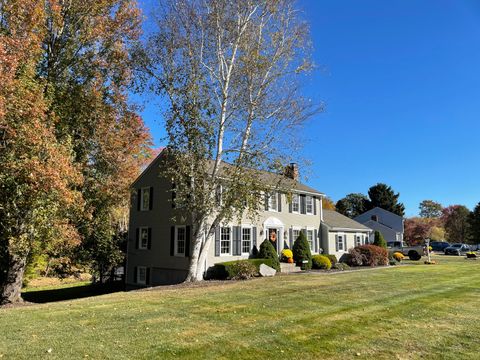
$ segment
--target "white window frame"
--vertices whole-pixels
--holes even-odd
[[[252,225],[241,225],[241,234],[240,232],[241,240],[241,245],[240,243],[241,249],[241,254],[243,255],[249,255],[252,248],[253,240],[253,229]],[[250,243],[248,252],[244,252],[244,247],[243,230],[245,229],[249,229],[250,231],[250,236],[249,243]]]
[[[150,195],[150,191],[151,193],[150,187],[142,187],[140,190],[140,211],[149,211],[150,209],[150,200],[151,202]],[[148,203],[146,207],[144,207],[144,192],[145,190],[148,194]]]
[[[276,192],[271,192],[273,193],[269,193],[268,200],[268,207],[269,211],[279,212],[278,211],[278,193]],[[273,200],[275,203],[275,207],[271,206],[273,205]]]
[[[145,285],[146,284],[147,272],[147,268],[144,266],[138,266],[137,269],[137,277],[136,282],[139,284]],[[145,276],[143,280],[141,280],[141,276],[140,275],[142,269],[144,272],[144,276]]]
[[[187,236],[186,230],[186,226],[184,225],[178,225],[180,226],[175,226],[175,230],[174,247],[174,255],[180,257],[185,257],[186,245],[187,240],[186,236]],[[178,249],[178,244],[179,240],[178,237],[178,231],[179,229],[183,229],[185,238],[184,241],[184,247],[183,252],[179,252]]]
[[[306,195],[305,200],[305,210],[307,215],[313,215],[314,211],[314,200],[313,196],[309,195]],[[309,198],[311,201],[311,211],[308,211],[308,202]]]
[[[148,227],[139,227],[139,235],[138,248],[142,250],[144,250],[148,249],[148,231],[149,233]],[[146,242],[145,246],[143,246],[142,241],[142,233],[145,229],[146,233]]]
[[[306,235],[307,241],[309,243],[311,252],[314,252],[315,246],[315,235],[314,228],[307,227],[305,235]],[[312,238],[312,242],[309,241],[308,236],[309,232],[311,232]]]
[[[300,234],[301,230],[302,230],[301,227],[293,226],[292,227],[292,233],[293,239],[292,244],[294,243]],[[297,236],[295,236],[295,232],[299,232],[297,234]]]
[[[346,234],[344,233],[337,233],[336,239],[337,245],[336,243],[336,248],[338,248],[338,252],[345,252],[346,250]],[[342,249],[340,249],[340,243],[342,244]],[[340,238],[342,239],[342,242],[340,242]]]
[[[355,235],[354,243],[354,247],[364,245],[364,243],[363,234],[357,233]],[[359,240],[359,242],[356,241]]]
[[[295,193],[293,194],[292,195],[292,213],[300,214],[300,195]],[[297,208],[295,211],[295,204]]]
[[[232,254],[232,244],[233,230],[232,226],[221,226],[220,229],[220,256],[231,256]],[[226,241],[224,240],[222,240],[222,231],[224,228],[228,228],[229,230],[229,252],[227,253],[222,252],[222,241]]]

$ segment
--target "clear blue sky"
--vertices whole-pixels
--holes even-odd
[[[385,182],[401,193],[400,199],[406,206],[407,216],[417,215],[419,202],[425,199],[432,199],[445,205],[463,204],[470,208],[480,201],[480,1],[474,0],[304,0],[299,2],[311,26],[314,48],[314,60],[319,67],[307,89],[309,95],[325,102],[326,110],[311,120],[304,129],[305,144],[303,156],[312,161],[307,182],[336,201],[351,192],[367,193],[369,187],[378,182]],[[159,146],[163,131],[159,112],[149,98],[143,116]]]

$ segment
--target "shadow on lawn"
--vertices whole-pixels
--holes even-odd
[[[124,282],[117,282],[102,284],[92,284],[81,286],[75,286],[56,289],[42,290],[34,291],[34,290],[22,293],[22,298],[26,301],[34,303],[44,303],[68,300],[83,298],[117,292],[124,291],[125,287]]]

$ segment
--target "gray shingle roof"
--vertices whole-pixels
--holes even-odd
[[[324,223],[331,228],[353,229],[360,230],[370,230],[370,228],[337,212],[332,210],[323,210]]]

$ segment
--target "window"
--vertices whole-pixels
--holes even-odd
[[[147,249],[148,247],[148,236],[149,238],[148,228],[146,227],[141,227],[139,230],[139,243],[138,245],[139,249]]]
[[[147,270],[146,272],[146,267],[140,266],[137,269],[137,278],[136,280],[138,284],[146,284],[146,277]]]
[[[311,196],[306,196],[305,201],[306,199],[306,214],[313,214],[313,197]]]
[[[221,228],[220,239],[220,253],[223,254],[230,254],[231,252],[231,228],[229,227],[223,227]]]
[[[142,211],[145,211],[150,210],[150,189],[148,186],[147,188],[142,188],[141,191],[140,210]]]
[[[307,230],[306,232],[307,240],[310,245],[310,250],[313,251],[314,251],[314,230]]]
[[[293,229],[292,232],[293,239],[291,239],[291,240],[292,246],[293,244],[300,234],[300,229]]]
[[[175,255],[178,256],[183,256],[185,255],[186,241],[186,227],[184,226],[178,226],[176,227],[175,246]]]
[[[345,235],[337,235],[337,251],[344,251],[345,249],[344,243],[345,241]]]
[[[355,238],[355,246],[359,246],[362,245],[362,241],[363,243],[362,239],[363,235],[362,236],[360,235],[356,235]]]
[[[269,211],[278,211],[278,204],[277,202],[278,196],[276,192],[269,194],[268,199],[268,207]]]
[[[295,213],[299,213],[300,209],[300,199],[298,194],[293,194],[292,197],[292,212]]]
[[[242,236],[241,241],[242,239],[242,253],[246,254],[250,253],[251,245],[252,233],[252,229],[249,227],[244,227],[246,228],[242,228]]]

